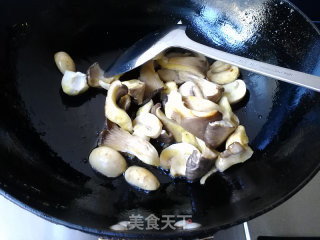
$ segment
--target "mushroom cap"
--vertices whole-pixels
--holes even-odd
[[[239,79],[238,79],[233,82],[223,85],[224,91],[222,95],[227,97],[230,104],[234,104],[237,103],[243,99],[246,94],[246,85],[244,81]]]
[[[225,120],[221,120],[221,121],[210,122],[205,130],[204,136],[204,140],[207,145],[212,148],[215,148],[221,145],[236,128],[234,124],[229,121]]]
[[[90,165],[96,170],[102,174],[108,177],[116,177],[120,175],[126,170],[127,166],[127,164],[125,160],[121,154],[115,150],[111,148],[105,146],[101,146],[101,147],[96,148],[90,153],[89,160]]]
[[[157,190],[159,188],[160,184],[157,178],[148,170],[142,167],[136,166],[130,166],[125,172],[124,177],[125,175],[125,180],[130,184],[144,190],[151,191]]]

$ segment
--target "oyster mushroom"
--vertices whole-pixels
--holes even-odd
[[[197,154],[200,156],[201,154],[197,148],[190,144],[186,143],[177,143],[171,145],[163,150],[160,155],[160,166],[164,169],[170,169],[170,174],[174,177],[181,176],[185,176],[186,174],[186,167],[187,161],[191,154]]]
[[[168,96],[168,100],[165,106],[165,113],[167,117],[173,119],[185,129],[200,139],[204,139],[204,134],[208,123],[219,120],[221,119],[221,115],[219,111],[215,109],[211,111],[205,112],[198,111],[190,109],[185,106],[180,93],[176,92],[171,92]]]
[[[178,88],[176,82],[170,81],[171,82],[166,82],[164,88],[161,92],[160,98],[162,102],[163,105],[165,105],[168,99],[168,94],[173,91],[177,92],[178,90]]]
[[[88,68],[87,73],[87,77],[88,85],[92,87],[100,87],[100,86],[104,88],[110,84],[114,81],[119,79],[121,75],[117,75],[113,77],[107,78],[104,77],[104,73],[105,73],[100,67],[100,65],[96,62],[95,62]],[[108,85],[106,85],[102,84],[104,83]],[[104,86],[101,86],[102,85]]]
[[[209,100],[201,98],[194,96],[188,96],[182,98],[184,103],[186,107],[192,110],[203,112],[208,112],[217,110],[218,111],[220,110],[220,106],[217,104]]]
[[[223,85],[224,90],[223,95],[227,97],[230,104],[234,104],[237,103],[243,99],[246,93],[246,85],[244,81],[239,79],[233,82]]]
[[[222,114],[222,120],[218,121],[210,122],[207,126],[205,130],[204,137],[203,141],[204,140],[207,145],[212,148],[215,148],[221,145],[228,137],[232,133],[233,133],[239,124],[239,120],[235,114],[233,113],[230,105],[228,101],[227,97],[223,96],[220,101],[219,104],[220,110],[219,110]]]
[[[155,61],[151,60],[141,66],[140,73],[140,78],[139,76],[140,81],[144,82],[145,84],[145,89],[144,98],[145,100],[149,100],[151,98],[159,92],[164,88],[164,84],[163,83],[160,79],[158,75],[155,71],[154,66],[154,62]]]
[[[106,98],[105,107],[105,114],[106,118],[113,122],[117,124],[122,128],[127,131],[132,132],[133,128],[131,119],[127,113],[116,104],[117,100],[128,93],[128,88],[124,85],[118,80],[112,82]]]
[[[200,117],[198,118],[205,117],[210,117],[214,116],[219,113],[217,109],[215,109],[211,111],[205,112],[193,110],[186,107],[182,99],[182,97],[180,93],[175,91],[173,91],[168,94],[168,100],[166,104],[165,105],[165,113],[167,117],[175,120],[179,123],[179,119],[174,119],[175,118],[175,114],[177,113],[181,115],[181,117],[185,118]]]
[[[179,76],[178,71],[173,70],[163,68],[165,69],[159,69],[157,72],[161,80],[165,82],[171,82],[173,81],[177,83],[177,84],[181,84],[185,82],[185,81],[180,79]]]
[[[61,72],[63,74],[67,71],[75,72],[76,70],[75,64],[73,60],[68,53],[61,51],[56,53],[55,52],[54,59],[56,64],[58,68]]]
[[[218,84],[227,84],[232,82],[236,80],[240,74],[239,69],[238,67],[219,61],[215,61],[210,67],[209,71],[207,73],[207,77],[209,80]]]
[[[98,82],[101,88],[102,88],[108,91],[110,89],[110,85],[112,84],[104,82],[100,80],[98,81],[100,82]]]
[[[188,56],[177,54],[172,54],[170,55],[166,54],[161,58],[157,60],[157,61],[162,68],[167,69],[190,72],[196,75],[204,78],[205,76],[205,72],[206,72],[208,68],[208,64],[207,60],[203,55],[199,54],[198,54],[194,56]]]
[[[235,164],[242,163],[244,162],[252,156],[253,152],[251,148],[247,145],[243,146],[239,143],[235,142],[228,146],[228,147],[225,151],[220,154],[215,164],[216,168],[220,171],[222,172],[224,171]]]
[[[141,114],[134,119],[133,124],[133,134],[139,136],[145,136],[153,138],[157,138],[160,136],[162,128],[162,124],[160,120],[153,114],[149,113],[143,113],[145,114]]]
[[[123,96],[119,99],[118,103],[117,103],[119,107],[126,111],[130,108],[131,104],[131,99],[129,95],[127,94]]]
[[[245,130],[245,127],[241,125],[239,125],[233,134],[230,135],[226,142],[226,150],[232,143],[236,142],[240,143],[243,146],[247,145],[249,142],[249,140]]]
[[[223,96],[219,102],[220,112],[221,112],[223,116],[223,120],[229,121],[233,124],[237,126],[239,125],[239,121],[238,117],[234,114],[230,105],[227,97],[225,96]]]
[[[187,179],[192,181],[202,177],[204,175],[214,166],[215,160],[217,156],[217,154],[215,158],[206,158],[200,154],[196,151],[193,151],[191,155],[189,157],[186,163],[186,173],[185,175]]]
[[[164,90],[163,88],[162,93],[167,95],[171,93],[170,92],[174,91],[178,91],[178,88],[176,82],[170,81],[171,82],[166,82],[164,85]]]
[[[111,148],[105,146],[101,146],[101,147],[96,148],[90,153],[89,160],[90,165],[96,170],[102,174],[108,177],[116,177],[120,175],[126,170],[127,166],[127,164],[125,160],[121,154],[115,150]]]
[[[168,144],[172,143],[174,139],[172,133],[167,131],[164,129],[162,129],[161,133],[158,139],[163,143],[166,144]]]
[[[217,84],[207,80],[198,76],[196,76],[187,72],[181,72],[183,71],[179,72],[179,78],[182,80],[187,81],[191,81],[195,83],[200,89],[202,93],[205,98],[214,102],[218,102],[220,99],[224,90],[223,87]]]
[[[155,166],[159,166],[159,157],[157,151],[152,144],[145,140],[137,136],[133,136],[128,132],[114,125],[109,129],[105,129],[100,138],[99,142],[101,146],[106,146],[114,149],[118,151],[127,153],[131,154],[135,156],[143,162],[147,164]]]
[[[148,170],[142,167],[136,166],[130,166],[125,172],[124,176],[126,181],[130,184],[141,189],[148,191],[153,191],[158,189],[160,185],[160,184],[157,178]]]
[[[88,90],[89,86],[87,84],[86,75],[80,72],[74,72],[66,70],[62,79],[61,84],[63,92],[67,94],[68,95],[73,96],[78,95]]]
[[[121,82],[128,87],[128,94],[135,100],[138,105],[142,104],[145,90],[145,83],[139,80],[135,79],[131,80]]]
[[[204,140],[209,147],[214,148],[215,148],[221,145],[227,138],[236,128],[236,126],[230,122],[225,120],[220,120],[222,121],[218,121],[210,122],[207,126],[205,130],[204,136]]]
[[[152,98],[151,100],[139,108],[136,114],[136,116],[138,116],[142,114],[148,113],[152,110],[151,109],[154,105]]]
[[[203,98],[203,95],[200,89],[194,82],[190,81],[186,82],[179,87],[179,91],[182,96],[195,96],[199,98]]]
[[[160,110],[161,106],[160,104],[156,104],[155,107],[155,113],[156,115],[161,121],[167,130],[172,134],[175,141],[181,143],[181,142],[185,143],[189,143],[194,146],[197,147],[199,146],[198,142],[195,136],[189,132],[187,131],[176,122],[173,120],[166,117],[164,113]]]

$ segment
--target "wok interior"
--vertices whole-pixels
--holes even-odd
[[[7,2],[0,17],[3,24],[1,28],[4,37],[1,41],[2,87],[1,95],[4,111],[1,118],[0,186],[4,194],[26,208],[30,209],[52,221],[92,233],[132,237],[140,234],[147,237],[194,236],[205,235],[261,214],[283,201],[295,192],[315,174],[319,166],[320,145],[319,136],[320,107],[319,94],[306,89],[283,83],[242,70],[242,79],[247,83],[248,93],[245,102],[235,107],[241,123],[245,126],[255,154],[249,161],[208,179],[204,187],[197,182],[192,184],[180,179],[173,180],[166,175],[149,168],[160,180],[162,187],[156,192],[147,194],[130,187],[123,178],[109,179],[97,175],[91,168],[87,160],[90,151],[96,146],[97,134],[102,128],[104,121],[103,107],[106,93],[102,90],[92,89],[81,96],[69,97],[63,94],[60,88],[61,74],[53,62],[53,53],[62,50],[66,51],[74,58],[78,70],[83,72],[95,61],[107,68],[123,50],[148,33],[181,21],[188,26],[188,34],[195,40],[233,53],[311,73],[319,71],[320,42],[318,33],[300,13],[286,2],[256,0],[249,3],[239,0],[227,5],[224,1],[141,1],[137,2],[127,1],[70,1],[42,2],[34,0],[26,2]],[[126,233],[110,233],[107,227],[121,220],[128,220],[130,214],[140,214],[146,217],[151,214],[158,216],[190,214],[193,220],[202,224],[201,228],[190,233],[166,229],[159,232],[147,231],[138,233],[134,230]]]

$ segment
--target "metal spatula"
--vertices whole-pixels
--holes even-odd
[[[162,31],[153,33],[141,39],[132,46],[122,55],[116,61],[106,72],[106,76],[114,76],[118,74],[127,72],[143,64],[165,50],[171,47],[177,47],[182,48],[205,55],[206,56],[213,59],[222,61],[256,73],[293,84],[309,88],[316,91],[320,92],[320,77],[289,69],[265,63],[228,53],[200,44],[190,39],[185,33],[186,27],[181,25],[177,25]]]

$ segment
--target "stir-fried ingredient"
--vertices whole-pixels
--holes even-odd
[[[75,64],[69,55],[64,52],[57,53],[54,57],[59,70],[64,74],[62,81],[62,88],[65,93],[71,95],[79,95],[90,87],[101,87],[107,90],[105,106],[106,127],[102,131],[99,137],[98,147],[93,150],[89,157],[89,162],[94,169],[108,177],[117,177],[123,173],[126,180],[129,184],[147,191],[158,190],[160,183],[155,175],[143,167],[133,166],[127,167],[126,156],[136,157],[141,163],[168,173],[172,178],[182,177],[189,181],[196,181],[200,179],[200,183],[204,184],[207,178],[218,171],[224,171],[234,165],[248,160],[254,152],[249,146],[249,140],[244,126],[240,125],[239,119],[233,112],[231,104],[238,103],[246,96],[246,83],[238,78],[240,73],[238,67],[216,60],[210,67],[207,59],[203,55],[177,50],[169,50],[143,65],[140,69],[140,75],[132,79],[125,79],[125,75],[106,78],[104,72],[97,63],[92,64],[88,69],[86,74],[75,72]],[[128,164],[133,165],[133,161],[128,159]],[[217,151],[218,146],[221,152]],[[225,148],[221,150],[225,143]]]

